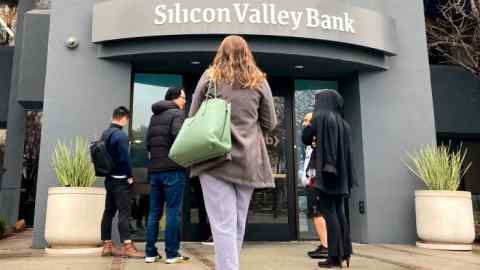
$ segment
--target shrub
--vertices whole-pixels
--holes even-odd
[[[66,187],[91,187],[94,183],[96,179],[94,167],[91,161],[88,141],[80,137],[76,137],[73,144],[69,146],[62,142],[58,142],[53,157],[53,167],[57,176],[59,183]]]
[[[453,151],[450,144],[447,146],[443,145],[439,146],[435,145],[426,145],[416,153],[415,157],[409,154],[408,155],[409,159],[413,162],[413,167],[406,163],[407,167],[424,182],[429,190],[437,190],[456,191],[460,184],[462,178],[471,166],[471,162],[464,167],[463,165],[468,150],[464,151],[461,145],[458,151]]]

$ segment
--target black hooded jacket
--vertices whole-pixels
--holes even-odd
[[[184,111],[180,110],[176,104],[172,101],[160,101],[152,105],[152,110],[153,114],[151,118],[147,134],[146,143],[147,149],[150,154],[150,163],[148,167],[148,172],[157,172],[182,169],[184,169],[168,157],[169,152],[172,145],[183,124],[185,117]]]
[[[316,168],[316,176],[314,186],[327,194],[344,196],[349,194],[352,187],[356,186],[356,178],[354,166],[352,161],[351,136],[350,125],[342,118],[341,114],[343,107],[343,99],[339,93],[333,90],[323,90],[315,95],[315,110],[311,125],[306,127],[303,131],[302,138],[304,144],[311,145],[314,139],[316,144],[313,163],[309,166]]]

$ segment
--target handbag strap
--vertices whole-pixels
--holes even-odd
[[[210,97],[210,91],[212,88],[213,85],[214,94],[213,98],[217,99],[216,98],[218,97],[217,88],[215,81],[210,77],[209,80],[208,87],[205,95],[205,99],[209,99]]]

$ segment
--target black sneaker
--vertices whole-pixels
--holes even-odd
[[[307,254],[310,258],[315,259],[324,259],[328,258],[328,249],[322,245],[319,245],[317,249],[309,252]]]

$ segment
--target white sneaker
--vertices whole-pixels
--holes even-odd
[[[205,241],[201,242],[202,245],[213,246],[214,246],[213,238],[212,237],[208,237],[210,238]]]
[[[159,256],[151,257],[145,257],[145,263],[153,263],[157,262],[161,260],[161,256],[157,255]]]
[[[190,260],[190,258],[185,256],[180,255],[174,258],[166,259],[165,262],[167,264],[175,264],[182,263],[186,262]]]

